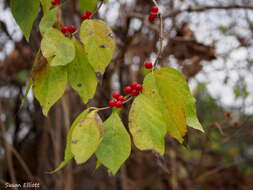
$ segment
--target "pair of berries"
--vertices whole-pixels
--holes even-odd
[[[151,62],[145,62],[144,65],[146,69],[152,69],[153,67],[153,63]]]
[[[123,103],[125,100],[125,99],[121,94],[117,92],[113,92],[112,95],[113,99],[110,100],[108,104],[110,107],[115,107],[119,108],[123,107]]]
[[[88,10],[80,17],[84,20],[89,19],[92,14],[93,13],[89,10]]]
[[[148,18],[150,22],[153,22],[158,16],[158,12],[159,10],[157,6],[153,6],[151,9],[150,13]]]
[[[127,94],[129,94],[133,96],[138,96],[142,90],[143,88],[144,87],[140,84],[136,82],[132,82],[131,85],[124,88],[124,92]]]
[[[73,26],[63,26],[62,28],[61,26],[61,31],[64,35],[68,35],[74,33],[77,29]]]
[[[59,5],[61,2],[61,0],[52,0],[51,3],[53,6]]]

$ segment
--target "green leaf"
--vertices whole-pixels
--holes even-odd
[[[68,71],[68,80],[71,86],[78,92],[82,99],[85,103],[91,98],[94,96],[96,90],[97,82],[97,78],[93,69],[90,65],[88,61],[88,59],[83,46],[81,43],[74,39],[73,41],[75,45],[76,51],[76,56],[74,60],[69,64],[67,65]]]
[[[36,18],[38,13],[39,13],[39,7],[40,5],[39,0],[11,0],[10,4],[12,13],[17,23],[20,27],[27,41],[29,41],[30,34],[32,29],[33,23]]]
[[[102,139],[103,132],[102,127],[102,122],[100,118],[97,114],[96,110],[89,113],[86,118],[81,120],[74,129],[72,134],[71,143],[71,150],[78,165],[79,164],[86,162],[92,155],[97,149]]]
[[[73,43],[70,39],[66,37],[59,31],[53,28],[51,28],[46,31],[41,42],[41,48],[43,56],[47,58],[48,59],[53,59],[50,63],[51,66],[54,66],[65,65],[69,63],[74,60],[75,54],[75,48]]]
[[[53,0],[40,0],[40,2],[41,2],[44,14],[49,10],[52,5],[51,6],[51,1]]]
[[[182,143],[183,141],[183,137],[187,131],[186,124],[196,129],[203,131],[202,127],[197,118],[195,107],[195,100],[191,94],[187,83],[181,73],[174,69],[170,68],[163,68],[147,75],[144,80],[144,89],[141,95],[135,99],[132,105],[129,116],[129,127],[133,137],[135,145],[142,150],[153,149],[161,154],[164,154],[164,138],[167,133]]]
[[[79,5],[81,9],[82,12],[86,12],[84,11],[89,10],[93,12],[96,8],[96,7],[98,0],[79,0]]]
[[[33,82],[33,91],[35,96],[41,104],[44,116],[45,114],[46,116],[48,112],[52,105],[54,105],[57,101],[64,93],[67,83],[67,73],[65,68],[61,66],[55,67],[50,67],[48,63],[45,61],[37,65],[33,70],[32,76]]]
[[[64,157],[64,161],[61,162],[60,165],[53,171],[49,173],[54,173],[58,171],[64,167],[73,157],[73,153],[71,151],[71,140],[73,132],[76,127],[81,121],[85,119],[88,114],[89,110],[84,110],[75,120],[71,126],[68,132],[66,145]]]
[[[105,166],[114,174],[116,173],[125,160],[129,157],[131,150],[131,142],[130,137],[124,126],[121,121],[120,117],[117,113],[113,112],[111,116],[105,121],[103,125],[104,127],[104,134],[103,139],[96,152],[96,155],[99,161],[100,162]]]
[[[43,35],[46,31],[52,27],[56,21],[57,18],[56,17],[58,9],[59,8],[54,8],[48,11],[49,12],[44,13],[44,16],[43,16],[39,26],[41,34]]]
[[[106,23],[100,20],[86,20],[81,24],[80,35],[81,41],[84,43],[86,50],[88,54],[88,59],[93,68],[94,68],[95,72],[99,72],[104,73],[105,69],[110,62],[114,53],[115,47],[115,41],[113,37],[112,36],[112,30],[108,27]]]

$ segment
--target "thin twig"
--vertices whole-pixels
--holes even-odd
[[[11,182],[15,184],[17,183],[16,179],[15,172],[13,164],[12,155],[10,148],[9,148],[7,140],[5,136],[6,135],[5,131],[5,127],[1,121],[0,119],[0,138],[1,136],[3,141],[2,141],[5,148],[5,152],[7,163],[8,168],[11,180]],[[16,189],[18,188],[14,187],[15,190],[18,190]]]
[[[163,18],[160,7],[159,6],[157,2],[155,1],[157,0],[153,0],[154,4],[158,7],[159,13],[160,24],[159,33],[159,49],[157,55],[157,57],[154,63],[153,69],[152,69],[153,71],[156,67],[156,66],[158,63],[163,51],[163,29],[164,31],[163,26],[164,28],[163,23]]]
[[[101,111],[106,110],[111,108],[113,108],[108,106],[106,107],[99,108],[95,107],[90,107],[87,109],[92,110]],[[124,104],[125,104],[129,102],[133,97],[131,95],[128,99],[121,103]]]
[[[201,12],[211,10],[217,9],[218,10],[238,9],[253,9],[253,6],[247,5],[231,5],[227,6],[210,6],[196,7],[194,8],[190,7],[186,9],[172,11],[165,15],[164,14],[164,18],[170,17],[174,17],[178,15],[179,14],[184,13]]]
[[[91,18],[95,17],[93,16],[96,15],[104,3],[104,0],[101,0],[99,5],[93,13],[90,18]]]

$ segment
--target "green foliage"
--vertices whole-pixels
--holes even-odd
[[[104,71],[106,67],[110,62],[114,53],[115,47],[115,41],[113,37],[112,36],[112,30],[108,27],[106,23],[100,20],[86,20],[81,24],[80,35],[81,41],[85,44],[86,50],[88,54],[88,59],[93,68],[94,68],[95,72],[99,72],[104,73]]]
[[[81,9],[82,12],[85,12],[87,10],[94,11],[96,7],[98,0],[79,0],[79,5]]]
[[[50,9],[51,5],[51,0],[40,0],[40,2],[41,2],[44,14]]]
[[[46,115],[50,109],[63,95],[68,82],[80,96],[85,103],[94,96],[98,81],[96,76],[96,72],[103,74],[113,56],[115,48],[115,39],[113,38],[112,31],[106,23],[100,20],[87,19],[83,22],[80,29],[80,38],[81,42],[72,34],[64,35],[57,29],[53,27],[57,20],[59,6],[50,10],[52,0],[41,0],[44,14],[39,26],[40,31],[43,37],[41,42],[41,46],[36,56],[32,70],[32,76],[27,87],[26,96],[31,85],[32,85],[34,94],[42,106],[43,114]],[[167,134],[176,139],[181,143],[187,131],[187,125],[196,129],[203,131],[202,127],[196,115],[195,100],[191,94],[187,83],[181,73],[174,69],[170,68],[162,68],[148,73],[145,70],[144,88],[142,92],[133,102],[129,115],[129,128],[136,146],[141,150],[145,150],[152,149],[163,155],[165,150],[165,144],[164,139]],[[89,108],[81,113],[73,123],[68,132],[64,159],[60,164],[52,173],[56,172],[66,165],[73,157],[78,165],[84,163],[95,153],[97,157],[97,167],[104,165],[108,170],[114,174],[118,171],[124,161],[128,158],[131,151],[131,142],[130,137],[121,120],[117,112],[114,110],[110,117],[103,123],[97,112],[108,108],[108,107],[100,109],[96,108]],[[14,17],[24,33],[26,39],[29,39],[30,34],[34,20],[39,10],[39,0],[11,0],[11,6]],[[98,1],[79,0],[79,2],[83,11],[88,10],[94,10]]]
[[[97,149],[102,139],[103,134],[102,123],[101,119],[100,118],[97,114],[97,110],[93,110],[95,111],[90,112],[86,117],[78,122],[73,130],[71,141],[71,152],[72,152],[77,163],[80,164],[86,162],[92,155]]]
[[[163,68],[147,75],[144,80],[144,89],[142,94],[138,97],[137,97],[132,105],[129,116],[129,127],[133,137],[135,145],[141,150],[153,149],[161,154],[164,154],[164,138],[166,133],[175,138],[182,143],[183,141],[183,137],[187,131],[186,124],[196,129],[203,131],[203,130],[196,116],[195,106],[195,102],[190,92],[187,84],[181,73],[171,68]]]
[[[113,112],[111,116],[105,121],[103,125],[104,129],[104,134],[103,139],[96,152],[96,155],[98,159],[99,163],[101,163],[105,166],[114,174],[115,174],[126,159],[128,158],[131,151],[131,142],[130,137],[123,124],[122,123],[118,113],[114,112]]]
[[[59,31],[53,28],[51,28],[46,31],[41,42],[41,48],[43,56],[48,59],[53,59],[50,61],[50,65],[53,66],[65,65],[71,62],[75,57],[75,48],[73,43],[70,39],[66,37]]]
[[[17,23],[20,27],[27,41],[29,41],[30,34],[32,29],[33,23],[39,11],[39,4],[40,6],[39,0],[11,0],[10,4],[12,13]]]
[[[59,8],[54,8],[45,13],[41,20],[40,25],[39,24],[40,31],[42,35],[49,29],[51,28],[56,21],[56,17],[58,9]]]
[[[42,65],[38,66],[38,68],[34,70],[32,75],[33,83],[33,91],[36,98],[37,98],[41,105],[43,110],[43,114],[46,115],[53,104],[55,104],[61,97],[64,93],[67,83],[67,72],[65,67],[59,66],[55,67],[51,67],[48,63],[44,62]]]
[[[73,40],[76,50],[76,56],[74,60],[69,64],[67,65],[68,73],[68,80],[70,84],[79,94],[84,102],[86,102],[91,98],[92,98],[96,90],[97,82],[98,82],[94,71],[88,61],[87,55],[84,48],[82,44],[76,40]]]
[[[71,151],[71,144],[72,134],[77,125],[83,120],[85,119],[89,112],[89,110],[84,110],[75,120],[71,126],[68,132],[67,136],[65,152],[64,157],[64,161],[62,161],[58,167],[52,172],[50,173],[54,173],[58,171],[64,167],[73,157],[73,153]]]

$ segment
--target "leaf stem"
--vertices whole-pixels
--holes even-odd
[[[108,106],[106,107],[99,108],[95,107],[90,107],[87,109],[92,110],[101,111],[106,110],[111,108],[113,108]],[[125,104],[129,102],[129,101],[133,99],[133,98],[131,95],[128,99],[123,102],[123,104]]]

